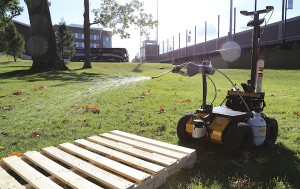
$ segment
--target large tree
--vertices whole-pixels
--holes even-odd
[[[84,33],[84,49],[85,59],[83,67],[84,69],[91,68],[92,68],[90,58],[90,20],[89,16],[90,12],[89,5],[89,0],[84,0]]]
[[[64,63],[59,57],[57,52],[55,35],[52,24],[49,8],[49,4],[48,0],[25,0],[28,10],[31,28],[32,36],[27,42],[27,47],[28,47],[33,60],[33,63],[31,69],[36,71],[59,70],[66,70],[68,69]]]
[[[84,0],[84,9],[85,7],[84,16],[84,36],[85,60],[83,68],[91,68],[90,55],[90,26],[94,24],[99,24],[106,28],[109,28],[113,30],[113,34],[119,34],[121,38],[130,38],[130,34],[129,34],[128,30],[130,26],[134,26],[141,31],[141,35],[144,35],[148,33],[148,29],[150,29],[157,25],[157,21],[153,19],[152,15],[145,13],[143,7],[143,3],[137,0],[132,0],[131,2],[123,4],[124,5],[119,4],[116,0],[102,0],[102,3],[100,4],[100,8],[91,10],[94,14],[95,18],[93,23],[90,23],[89,14],[90,10],[89,9],[89,0]]]

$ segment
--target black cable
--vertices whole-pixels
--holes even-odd
[[[243,102],[247,109],[250,115],[251,114],[253,113],[251,111],[245,100],[241,94],[241,93],[236,87],[229,77],[225,74],[216,68],[213,69],[217,71],[220,73],[226,78],[227,78],[230,83],[231,83],[233,87],[237,92],[237,93]]]
[[[260,35],[262,35],[264,32],[266,26],[270,20],[273,14],[274,10],[275,9],[273,9],[270,16],[266,22],[265,20],[265,26],[264,26],[262,31]],[[269,13],[268,13],[263,17],[265,18]]]

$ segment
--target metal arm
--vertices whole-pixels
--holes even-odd
[[[274,7],[272,6],[266,6],[266,9],[255,11],[247,12],[249,11],[240,11],[241,14],[245,16],[250,16],[255,14],[259,14],[268,13],[273,10],[274,10]]]
[[[238,93],[239,97],[241,98],[247,109],[250,115],[252,114],[250,109],[240,92],[233,83],[228,76],[227,76],[222,72],[216,68],[212,67],[211,62],[209,61],[203,61],[201,65],[190,62],[181,64],[181,65],[174,66],[172,70],[170,70],[160,75],[151,78],[158,78],[166,74],[171,72],[180,74],[185,76],[189,76],[191,77],[197,74],[202,74],[203,90],[203,102],[202,107],[205,111],[206,105],[206,99],[207,89],[206,76],[208,75],[212,75],[217,71],[227,78],[232,85]],[[183,68],[185,67],[187,68],[187,72],[181,71],[182,67]]]

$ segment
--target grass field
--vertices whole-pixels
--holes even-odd
[[[168,70],[173,66],[168,64],[106,63],[93,63],[93,69],[81,70],[82,63],[68,63],[70,71],[39,73],[32,73],[28,70],[31,65],[31,61],[19,61],[14,63],[12,58],[0,55],[0,158],[8,156],[14,153],[23,153],[29,150],[39,150],[44,147],[55,145],[65,142],[102,133],[116,129],[170,143],[177,144],[176,127],[177,122],[182,115],[188,112],[194,112],[201,104],[202,95],[201,76],[187,77],[174,74],[169,74],[158,79],[150,80],[150,76],[158,75]],[[197,162],[193,169],[183,170],[170,177],[163,188],[300,188],[300,81],[300,70],[264,70],[263,90],[266,94],[266,99],[267,106],[264,112],[268,116],[276,118],[279,124],[279,135],[275,147],[271,149],[256,147],[251,151],[249,160],[245,166],[239,166],[233,163],[224,153],[223,146],[204,141],[187,146],[197,149]],[[230,84],[221,74],[216,74],[211,77],[214,81],[218,90],[217,99],[213,105],[220,105],[225,97],[227,90],[231,88]],[[250,70],[223,70],[238,86],[249,78]],[[212,84],[208,82],[208,101],[212,101],[214,94]]]

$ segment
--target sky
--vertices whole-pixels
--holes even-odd
[[[154,18],[158,18],[159,23],[158,30],[158,40],[161,48],[164,40],[164,44],[171,44],[174,36],[174,49],[177,49],[179,45],[179,32],[181,36],[185,36],[186,30],[191,32],[193,42],[187,45],[194,45],[195,25],[196,29],[197,43],[204,41],[205,25],[205,21],[207,24],[207,41],[217,37],[218,25],[218,14],[220,17],[220,37],[228,35],[229,30],[230,0],[143,0],[139,0],[144,2],[144,8],[146,13],[152,14]],[[50,13],[51,11],[52,24],[58,24],[63,19],[68,24],[83,24],[83,0],[49,0],[51,2]],[[131,60],[138,54],[142,41],[147,38],[139,35],[139,30],[133,27],[129,30],[131,37],[130,39],[120,39],[116,34],[112,39],[112,47],[127,48]],[[246,27],[247,22],[253,18],[250,17],[243,16],[239,13],[241,10],[254,11],[255,0],[233,0],[233,8],[236,8],[236,32],[251,29]],[[274,11],[270,19],[271,14],[270,12],[265,18],[271,23],[280,21],[282,17],[282,0],[257,0],[257,10],[263,9],[267,6],[274,6]],[[289,9],[287,12],[287,18],[290,18],[300,16],[300,0],[293,0],[293,9]],[[26,5],[23,0],[20,0],[20,5],[24,7],[24,12],[14,20],[22,22],[26,24],[30,24]],[[99,7],[101,0],[90,0],[90,10]],[[156,28],[150,31],[149,40],[156,40]],[[181,47],[185,46],[185,37],[181,37]],[[129,2],[131,0],[118,0],[119,3]],[[90,15],[90,21],[94,19],[92,12]],[[97,25],[94,27],[102,27]]]

